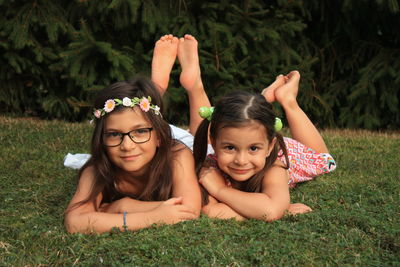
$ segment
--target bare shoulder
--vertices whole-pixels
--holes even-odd
[[[92,186],[94,182],[94,167],[92,166],[88,166],[83,170],[79,179],[78,189],[80,189],[82,187],[92,187]]]
[[[89,166],[82,171],[77,188],[77,189],[71,201],[70,205],[76,203],[80,202],[84,200],[89,196],[94,185],[95,180],[94,175],[94,170],[92,166]]]
[[[185,145],[180,143],[177,143],[173,148],[173,158],[178,162],[185,163],[194,161],[193,154],[191,150]]]
[[[280,160],[277,160],[265,173],[263,181],[263,188],[265,188],[272,185],[287,185],[289,177],[288,171]]]
[[[290,202],[290,197],[288,181],[288,170],[281,166],[278,161],[275,164],[266,171],[262,184],[262,193],[263,193],[269,196],[271,200],[275,202],[282,209],[286,209]]]

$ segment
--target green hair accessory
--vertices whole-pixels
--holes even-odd
[[[206,119],[210,121],[211,121],[212,115],[214,111],[214,107],[200,107],[199,110],[199,114],[201,118]]]
[[[283,125],[283,124],[280,118],[276,117],[275,120],[274,128],[276,132],[278,132],[282,129]]]

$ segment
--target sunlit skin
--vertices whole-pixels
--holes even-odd
[[[225,219],[234,218],[238,220],[242,220],[246,218],[252,218],[270,221],[281,218],[288,207],[290,202],[289,189],[287,183],[288,179],[287,170],[283,168],[283,164],[278,160],[264,173],[263,172],[266,162],[276,142],[274,137],[271,142],[268,141],[266,128],[259,122],[255,121],[251,121],[240,127],[227,127],[218,130],[218,135],[212,142],[217,158],[219,170],[211,167],[207,168],[203,168],[199,175],[199,181],[209,194],[209,203],[203,207],[203,211],[210,217],[216,217]],[[242,183],[248,180],[258,173],[263,173],[260,192],[248,192],[240,190]],[[229,175],[232,186],[228,186],[225,182],[222,173]]]
[[[121,145],[114,147],[107,147],[107,152],[110,159],[114,164],[122,170],[129,173],[133,177],[140,179],[148,171],[148,167],[156,152],[159,142],[154,128],[151,132],[151,139],[145,143],[137,144],[131,140],[129,136],[125,135]],[[152,127],[152,125],[147,121],[139,107],[133,108],[126,108],[120,111],[110,113],[105,124],[105,132],[114,132],[125,133],[133,130]]]
[[[221,170],[232,178],[235,182],[242,182],[247,180],[259,172],[264,168],[266,160],[270,153],[275,143],[275,139],[270,143],[268,142],[266,130],[264,126],[258,122],[253,122],[239,128],[229,127],[221,129],[216,140],[212,142],[216,154],[218,159],[218,165]]]

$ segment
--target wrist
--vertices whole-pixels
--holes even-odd
[[[222,186],[224,187],[220,187],[216,192],[214,196],[218,201],[222,202],[221,198],[223,198],[223,196],[227,190],[228,189],[229,191],[230,187],[226,186]]]

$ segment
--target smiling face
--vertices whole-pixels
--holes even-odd
[[[148,170],[151,161],[154,157],[159,143],[156,132],[153,129],[149,141],[139,144],[132,141],[128,135],[125,135],[121,144],[115,147],[106,147],[109,158],[119,168],[137,177],[143,176]],[[141,110],[137,107],[133,108],[125,108],[120,111],[112,112],[106,119],[104,130],[105,133],[127,133],[127,132],[139,129],[152,127],[151,123],[146,119]]]
[[[229,127],[220,129],[216,140],[212,140],[213,147],[217,156],[219,168],[237,182],[242,182],[247,180],[259,172],[264,168],[267,158],[275,145],[276,139],[274,138],[271,143],[268,142],[266,130],[264,126],[257,122],[252,122],[241,127]]]

